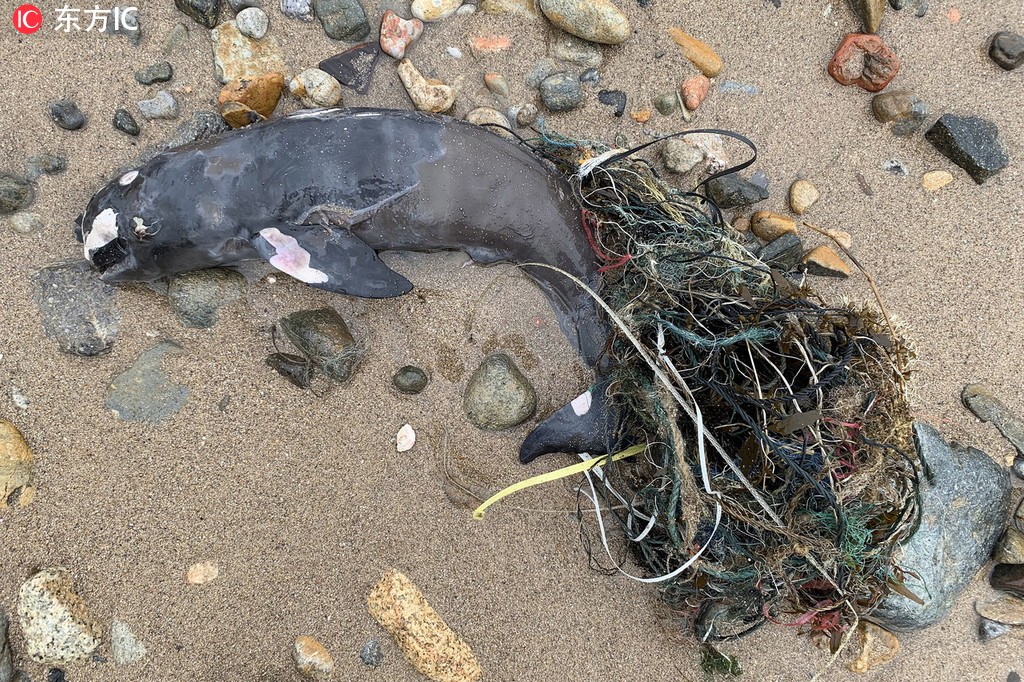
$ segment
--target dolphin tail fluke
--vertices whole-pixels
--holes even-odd
[[[528,435],[520,448],[520,460],[524,465],[544,454],[559,452],[576,454],[584,452],[592,454],[605,454],[614,437],[616,423],[613,412],[608,403],[603,385],[588,390],[550,416]]]

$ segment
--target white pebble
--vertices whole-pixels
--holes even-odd
[[[257,7],[250,7],[241,11],[236,17],[236,22],[238,30],[244,35],[258,40],[262,38],[266,35],[269,24],[269,20],[267,14],[261,9]]]
[[[467,16],[475,13],[476,9],[476,6],[471,4],[464,4],[456,10],[455,15],[458,16]]]
[[[411,449],[415,445],[416,435],[414,429],[409,424],[405,424],[398,432],[396,438],[396,446],[397,452],[405,452]]]
[[[456,59],[462,59],[463,55],[462,51],[458,48],[450,45],[447,49],[449,55]]]
[[[21,410],[27,410],[30,404],[29,398],[18,388],[12,388],[12,401],[17,408]]]

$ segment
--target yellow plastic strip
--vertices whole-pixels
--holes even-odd
[[[527,488],[546,483],[588,471],[597,466],[627,458],[646,451],[646,445],[637,445],[621,451],[611,456],[601,456],[530,478],[514,484],[500,491],[485,501],[473,511],[474,520],[480,520],[484,518],[486,509],[503,498]]]

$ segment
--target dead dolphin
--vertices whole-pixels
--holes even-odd
[[[591,366],[600,369],[609,330],[593,299],[567,278],[553,270],[527,265],[535,262],[559,267],[596,289],[600,281],[595,256],[581,226],[581,211],[567,182],[529,151],[485,129],[456,119],[405,111],[336,108],[308,110],[164,152],[108,184],[93,197],[81,219],[85,257],[101,270],[106,282],[147,281],[178,273],[258,258],[312,286],[353,296],[381,298],[406,294],[413,285],[378,259],[377,250],[463,250],[477,263],[517,263],[547,294],[565,334]],[[609,422],[603,391],[591,390],[554,414],[528,436],[519,454],[524,463],[546,452],[605,452]]]

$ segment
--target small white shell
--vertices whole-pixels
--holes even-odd
[[[398,432],[396,438],[396,446],[397,452],[405,452],[409,450],[414,446],[416,438],[415,432],[411,425],[405,424]]]

